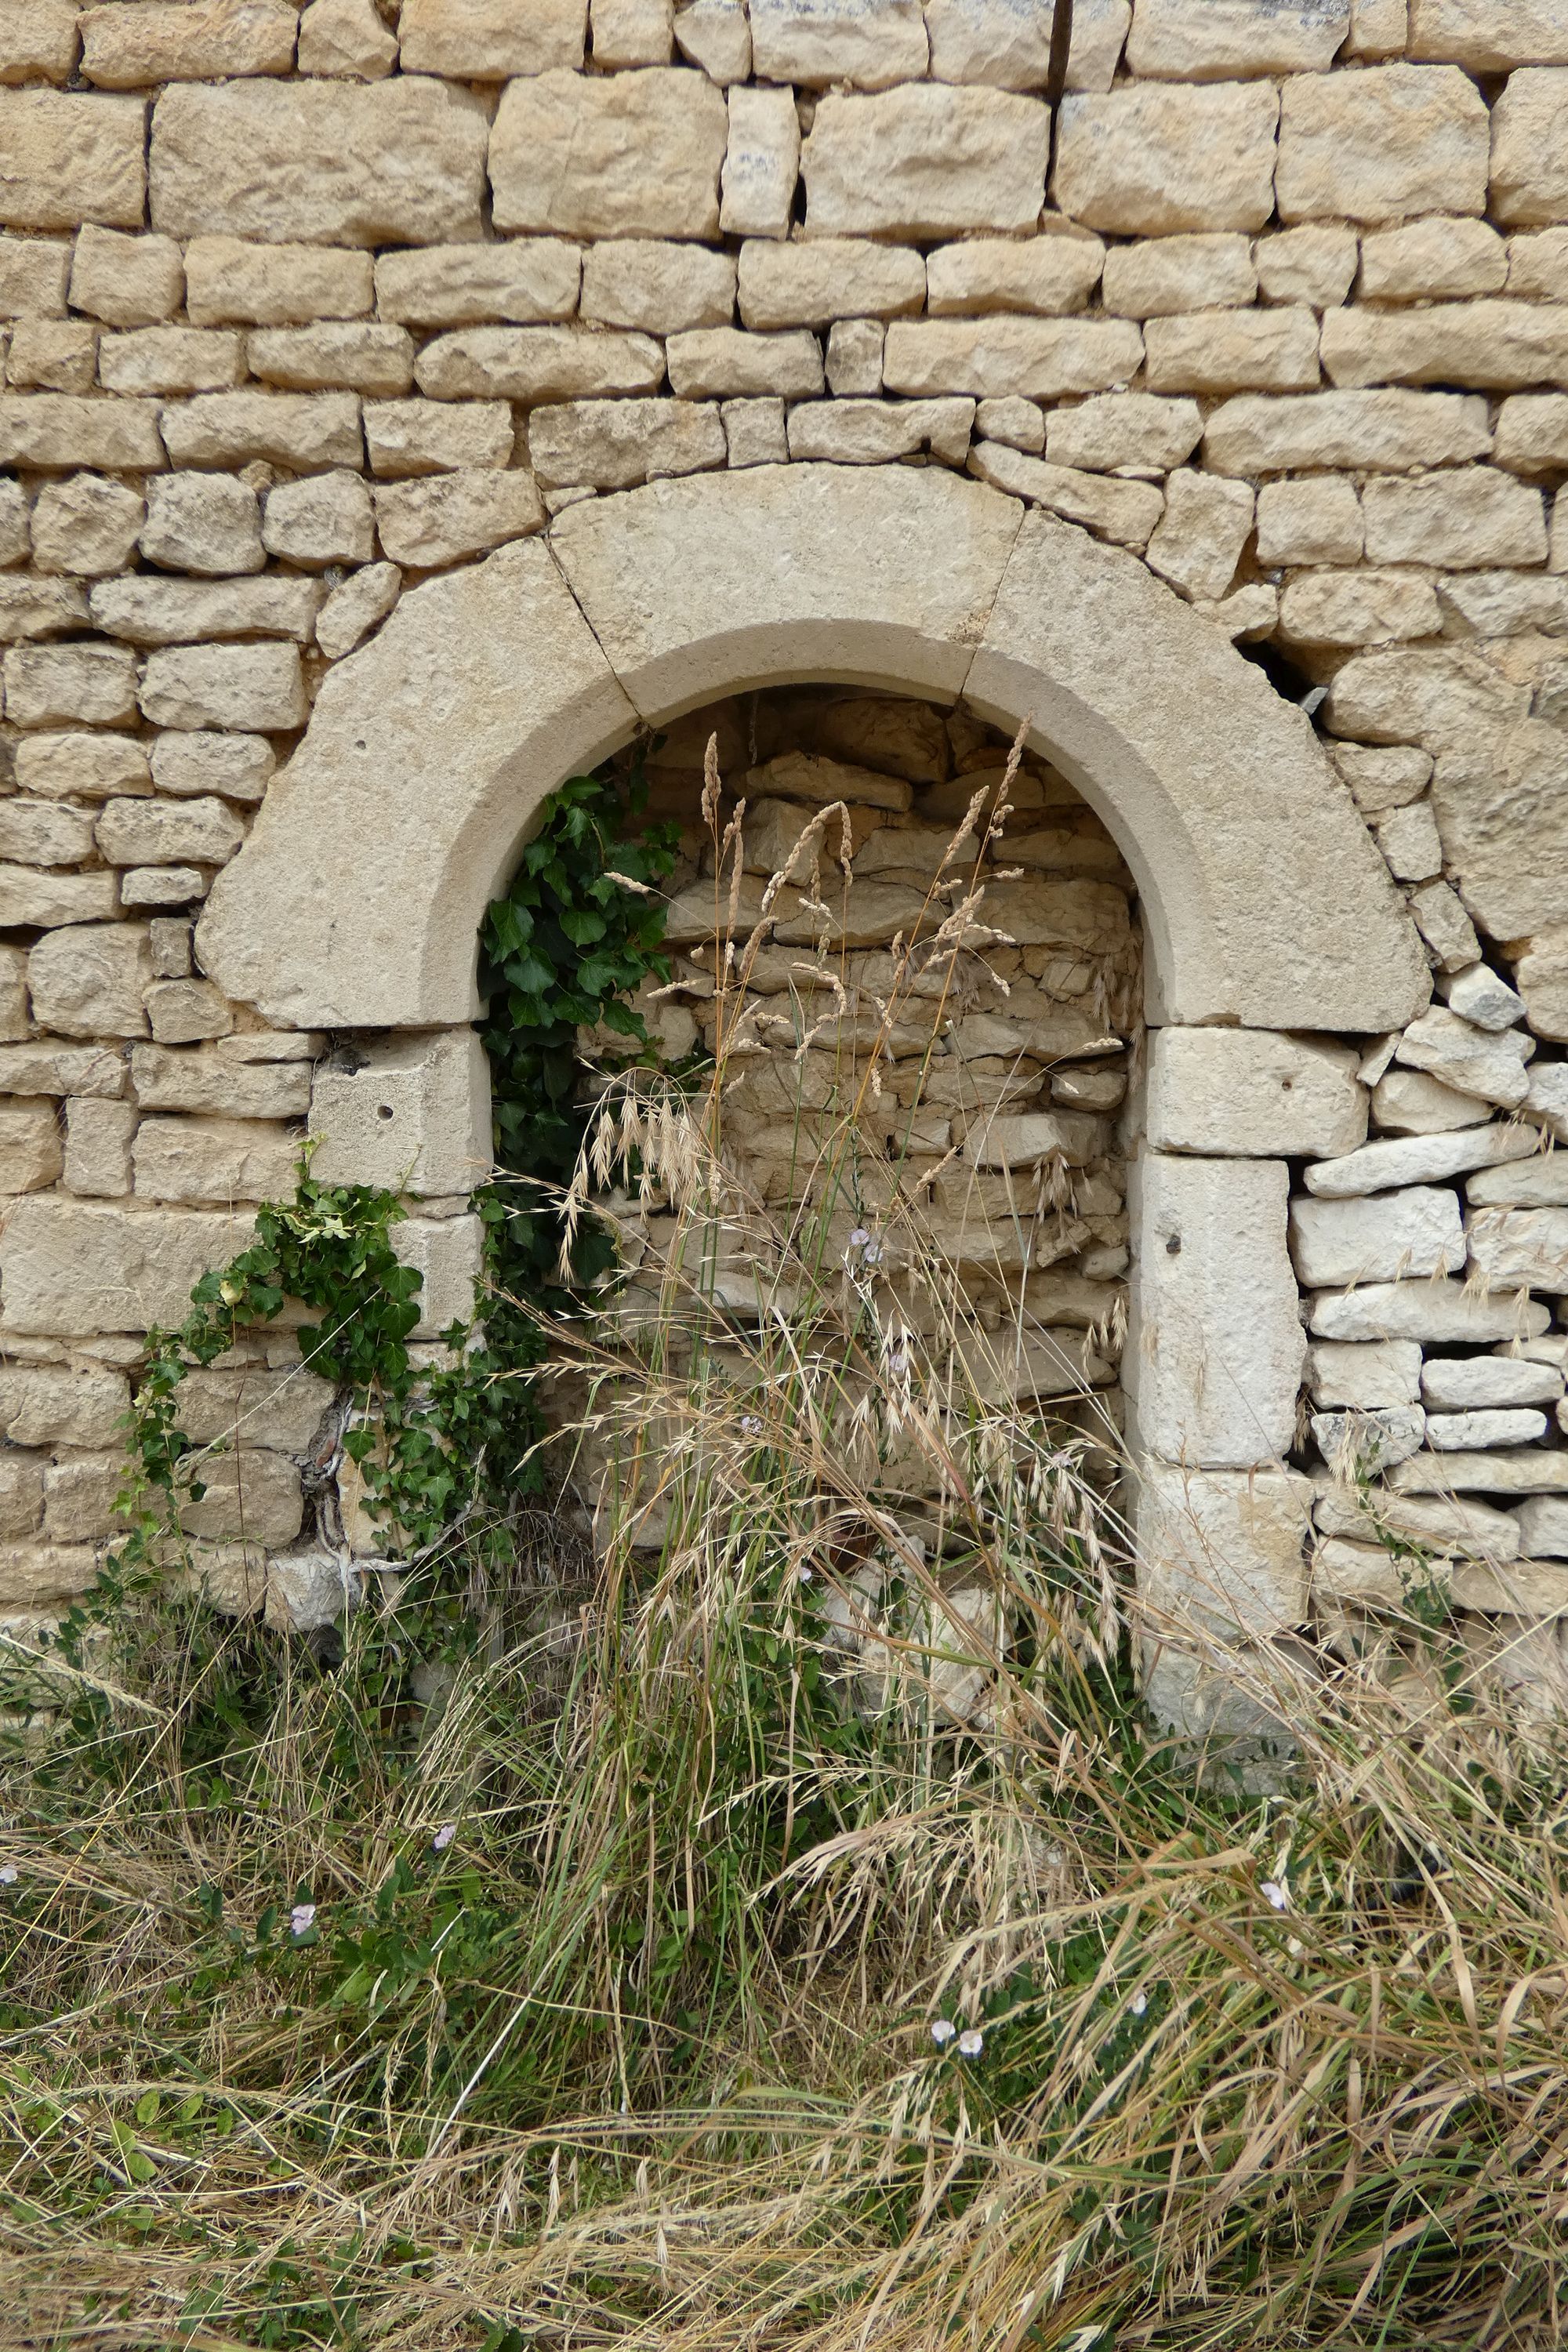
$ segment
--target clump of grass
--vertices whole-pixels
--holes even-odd
[[[641,1261],[593,1316],[547,1330],[559,1395],[578,1401],[552,1457],[597,1516],[593,1549],[574,1538],[570,1494],[479,1633],[430,1656],[418,1584],[347,1621],[341,1657],[157,1595],[135,1596],[16,1696],[2,1850],[0,2342],[45,2347],[651,2347],[662,2352],[934,2352],[940,2347],[1537,2347],[1561,2340],[1568,2189],[1568,1746],[1548,1722],[1521,1731],[1471,1653],[1427,1612],[1395,1629],[1406,1671],[1287,1644],[1244,1670],[1292,1760],[1262,1782],[1243,1757],[1163,1741],[1138,1706],[1142,1645],[1199,1638],[1140,1613],[1113,1502],[1114,1425],[1087,1395],[1061,1412],[1014,1403],[1012,1376],[1043,1335],[980,1318],[847,1085],[843,1108],[803,1135],[795,1210],[769,1210],[724,1144],[722,1066],[704,1088],[623,1077],[605,1098],[575,1211],[619,1219]]]

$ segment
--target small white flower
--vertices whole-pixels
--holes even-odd
[[[944,2047],[954,2039],[957,2030],[950,2020],[940,2018],[932,2021],[931,2028],[931,2038],[939,2047]]]
[[[868,1238],[862,1252],[863,1261],[866,1265],[874,1265],[881,1262],[883,1252],[880,1243]]]
[[[1272,1908],[1282,1913],[1289,1907],[1289,1898],[1287,1885],[1278,1881],[1270,1880],[1263,1883],[1261,1892]]]
[[[293,1906],[290,1914],[290,1933],[296,1939],[303,1936],[313,1926],[316,1916],[316,1906],[309,1902]]]
[[[984,2044],[984,2033],[979,2030],[971,2028],[966,2030],[958,2036],[957,2048],[960,2055],[968,2058],[976,2058],[982,2054]]]
[[[1140,2018],[1146,2012],[1148,2005],[1147,1996],[1140,1990],[1133,1998],[1130,2005],[1131,2013]]]
[[[439,1826],[434,1834],[432,1841],[433,1851],[438,1854],[446,1852],[455,1841],[458,1833],[458,1824],[454,1822],[447,1822]]]
[[[1305,1946],[1300,1938],[1292,1935],[1288,1940],[1288,1951],[1293,1957],[1299,1957],[1305,1951]]]
[[[814,1572],[809,1566],[803,1566],[798,1570],[798,1580],[802,1583],[811,1583],[814,1580]]]
[[[16,1865],[7,1864],[0,1866],[0,1884],[8,1886],[17,1883],[19,1874]]]

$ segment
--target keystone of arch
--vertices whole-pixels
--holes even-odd
[[[1031,740],[1065,770],[1107,822],[1137,877],[1150,931],[1153,1019],[1369,1031],[1402,1025],[1426,1003],[1430,985],[1415,935],[1375,848],[1307,723],[1219,634],[1131,557],[939,468],[802,466],[692,477],[570,507],[550,532],[409,591],[378,636],[328,675],[300,747],[272,783],[249,840],[216,884],[196,940],[203,967],[228,994],[300,1027],[437,1027],[474,1017],[477,929],[550,792],[650,724],[736,690],[793,681],[856,682],[951,703],[962,693],[1005,727],[1029,719]]]

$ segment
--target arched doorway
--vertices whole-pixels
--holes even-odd
[[[1134,1151],[1131,1435],[1142,1475],[1139,1533],[1146,1573],[1182,1581],[1193,1528],[1220,1559],[1234,1627],[1260,1634],[1289,1622],[1310,1514],[1304,1484],[1287,1470],[1304,1345],[1285,1223],[1291,1161],[1354,1148],[1366,1125],[1354,1055],[1316,1040],[1363,1038],[1404,1025],[1430,993],[1425,958],[1381,860],[1301,712],[1135,560],[987,489],[931,469],[801,467],[691,478],[568,508],[549,534],[408,593],[384,631],[328,678],[300,751],[272,788],[250,841],[214,889],[197,941],[205,971],[283,1024],[403,1033],[402,1061],[447,1073],[422,1096],[432,1142],[475,1132],[473,1055],[455,1036],[474,1017],[477,925],[549,793],[633,736],[727,694],[795,681],[856,684],[956,704],[1027,737],[1100,816],[1135,877],[1147,935],[1151,1078]],[[385,1181],[370,1139],[361,1175]]]

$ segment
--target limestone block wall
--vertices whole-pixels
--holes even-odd
[[[503,660],[451,631],[397,722],[454,793],[507,690],[583,605],[609,662],[594,740],[755,679],[681,677],[680,643],[656,645],[669,558],[653,531],[622,564],[612,627],[590,520],[646,482],[836,474],[814,528],[860,535],[868,474],[942,478],[984,521],[940,574],[953,657],[918,687],[994,716],[1022,672],[1004,642],[1098,635],[1107,699],[1156,740],[1181,682],[1145,665],[1145,621],[1176,599],[1310,713],[1437,976],[1439,1006],[1386,1035],[1404,982],[1348,966],[1342,1002],[1166,1000],[1169,907],[1148,887],[1183,843],[1118,836],[1155,930],[1148,1138],[1132,1173],[1133,1309],[1165,1339],[1138,1351],[1150,1545],[1172,1560],[1197,1518],[1249,1594],[1296,1551],[1277,1599],[1241,1617],[1257,1634],[1305,1621],[1313,1573],[1338,1609],[1377,1598],[1333,1494],[1317,1502],[1325,1567],[1301,1549],[1312,1433],[1296,1407],[1428,1415],[1416,1451],[1386,1469],[1407,1520],[1425,1480],[1508,1506],[1497,1542],[1549,1563],[1553,1463],[1563,1202],[1551,1172],[1568,1019],[1568,4],[1539,0],[1078,0],[1068,90],[1054,133],[1044,95],[1049,10],[995,0],[11,0],[0,18],[0,929],[1,1612],[47,1614],[87,1580],[109,1530],[116,1433],[149,1321],[168,1318],[289,1173],[294,1137],[385,1076],[395,1117],[353,1122],[353,1172],[407,1169],[406,1135],[430,1138],[409,1228],[440,1325],[473,1270],[474,1085],[453,1109],[463,1010],[356,1005],[352,1034],[281,1017],[264,941],[230,997],[205,969],[202,904],[291,773],[352,761],[331,681],[420,639],[431,598],[505,563],[516,633]],[[1266,919],[1279,971],[1339,919],[1350,869],[1325,870],[1276,803],[1274,748],[1208,812],[1278,885]],[[195,1532],[218,1546],[307,1544],[330,1413],[307,1433],[281,1405],[248,1426],[261,1465]],[[367,929],[453,961],[449,902],[427,921],[374,821],[360,830]],[[958,614],[964,567],[1015,535],[1007,593]],[[1216,1352],[1242,1349],[1251,1431],[1226,1425]],[[1134,558],[1157,604],[1069,555],[1077,542]],[[429,1054],[374,1033],[447,1024]],[[1398,1157],[1361,1161],[1366,1111]],[[216,1377],[264,1374],[284,1338]],[[1515,1320],[1494,1333],[1477,1304],[1487,1286]],[[1474,1412],[1534,1421],[1442,1427]]]

